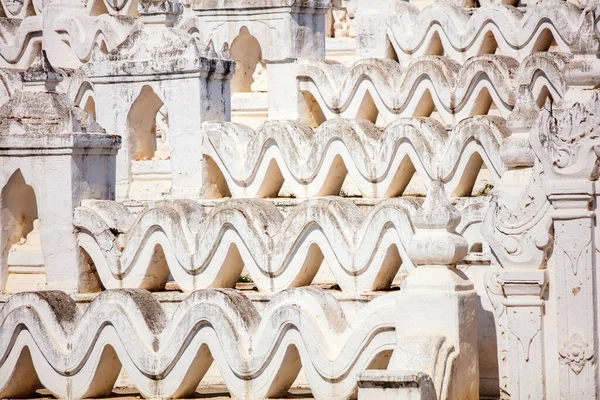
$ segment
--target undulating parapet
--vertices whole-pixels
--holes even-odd
[[[336,198],[321,198],[306,201],[294,207],[291,213],[285,218],[273,204],[264,200],[238,199],[222,202],[207,213],[198,203],[186,201],[161,202],[143,212],[135,221],[126,208],[115,202],[87,202],[75,212],[79,246],[87,253],[104,287],[109,288],[131,287],[158,290],[164,288],[170,273],[183,291],[214,287],[234,287],[244,267],[260,291],[275,292],[288,288],[309,285],[325,259],[342,291],[361,292],[389,288],[402,263],[407,263],[407,269],[412,269],[404,248],[414,233],[409,217],[419,203],[415,200],[393,199],[381,202],[366,215],[350,201]]]
[[[598,179],[600,175],[600,2],[593,0],[225,0],[0,0],[0,233],[0,398],[54,396],[67,399],[122,395],[124,390],[150,398],[188,398],[211,387],[245,400],[288,397],[304,386],[316,399],[404,399],[435,400],[600,398],[598,363]]]
[[[42,27],[43,23],[42,16],[35,15],[20,19],[0,18],[0,32],[2,39],[0,46],[0,67],[6,68],[25,69],[29,66],[34,59],[41,46],[42,40]]]
[[[41,384],[59,398],[101,397],[110,394],[122,367],[143,396],[151,398],[184,398],[195,392],[210,366],[216,364],[232,397],[242,400],[284,396],[302,368],[316,399],[343,399],[356,397],[356,376],[366,368],[385,368],[394,347],[395,293],[372,301],[349,322],[334,296],[315,287],[284,291],[273,297],[265,309],[259,313],[250,300],[238,291],[223,289],[194,292],[181,302],[173,314],[168,318],[154,296],[143,290],[108,290],[98,296],[84,312],[80,312],[73,299],[64,293],[56,291],[20,293],[12,296],[0,311],[0,398],[30,397]]]
[[[271,202],[257,199],[235,199],[221,202],[208,211],[201,204],[190,201],[173,201],[157,202],[136,216],[120,203],[108,201],[88,201],[75,210],[75,223],[79,245],[93,266],[104,288],[142,288],[150,290],[163,290],[170,274],[182,290],[189,291],[207,288],[234,287],[244,267],[259,291],[276,292],[287,288],[310,285],[325,260],[341,290],[349,292],[365,292],[389,288],[400,267],[410,271],[414,269],[405,249],[415,232],[410,218],[421,202],[414,198],[391,199],[380,201],[365,214],[349,200],[338,198],[320,198],[301,202],[285,217]],[[481,202],[471,202],[463,206],[459,204],[464,214],[460,229],[466,231],[481,220]],[[482,240],[470,231],[467,235],[475,243]]]
[[[432,4],[420,10],[411,3],[402,1],[394,1],[383,11],[381,21],[383,28],[374,27],[368,19],[357,25],[359,54],[370,57],[374,56],[396,58],[402,62],[425,55],[445,55],[454,60],[462,63],[471,57],[483,54],[501,54],[521,60],[536,52],[545,51],[596,55],[600,49],[600,43],[596,31],[596,10],[592,7],[582,9],[571,2],[559,1],[544,1],[518,8],[502,4],[496,4],[478,8],[469,9],[447,2]],[[378,36],[375,43],[370,42],[372,49],[365,47],[361,49],[362,36],[367,36],[375,28],[381,30],[382,34]],[[372,54],[378,51],[382,54]]]
[[[101,46],[110,52],[116,49],[142,23],[140,19],[135,17],[114,17],[107,14],[103,14],[96,16],[71,14],[62,12],[53,19],[54,25],[54,30],[61,41],[68,43],[71,50],[77,58],[80,63],[86,63],[90,58],[93,50],[95,46]]]
[[[246,126],[224,122],[210,122],[202,125],[206,138],[203,146],[204,162],[204,197],[212,198],[227,197],[276,197],[284,183],[297,198],[338,194],[347,176],[356,184],[361,194],[366,197],[393,197],[401,195],[416,173],[427,187],[433,179],[443,182],[449,195],[457,197],[470,195],[483,163],[487,166],[493,181],[499,180],[506,168],[499,155],[499,149],[508,135],[504,120],[498,117],[483,116],[464,119],[449,132],[433,118],[403,118],[382,129],[365,120],[334,119],[326,122],[314,130],[299,122],[285,121],[268,121],[255,131]]]
[[[445,125],[453,125],[466,118],[479,115],[496,115],[507,119],[516,104],[519,87],[524,86],[530,90],[540,107],[547,98],[558,100],[564,96],[569,86],[565,83],[562,73],[572,56],[560,54],[536,53],[519,62],[512,57],[501,55],[482,55],[473,57],[461,65],[446,56],[424,56],[403,64],[384,59],[361,59],[349,68],[338,62],[306,59],[299,60],[297,76],[299,90],[304,99],[306,110],[301,118],[317,126],[324,121],[336,117],[367,119],[375,123],[380,117],[385,124],[404,117],[424,117],[435,116]]]
[[[7,16],[0,19],[0,30],[3,40],[0,46],[0,66],[25,71],[31,64],[44,43],[44,48],[55,66],[63,68],[77,68],[83,63],[87,62],[94,46],[102,46],[109,50],[116,48],[131,32],[135,25],[141,23],[139,17],[131,16],[113,16],[101,13],[96,6],[87,6],[82,2],[55,0],[44,2],[32,1],[11,2],[3,7]],[[95,0],[96,4],[102,0]],[[15,5],[22,5],[18,9]]]

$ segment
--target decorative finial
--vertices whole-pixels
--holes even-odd
[[[521,85],[518,90],[517,100],[512,112],[507,119],[507,126],[511,134],[500,147],[500,156],[502,160],[507,166],[515,168],[533,166],[535,156],[529,144],[529,133],[532,127],[536,122],[538,114],[538,107],[533,97],[531,89],[526,85]]]
[[[45,74],[45,87],[46,91],[51,92],[55,92],[58,85],[63,79],[62,75],[56,71],[49,61],[45,50],[42,50],[42,67]]]
[[[462,216],[449,201],[441,182],[433,181],[428,191],[427,196],[421,208],[413,215],[412,220],[417,230],[408,248],[408,255],[415,265],[434,265],[453,266],[465,257],[468,251],[468,242],[456,232],[456,228],[460,222]]]
[[[538,112],[537,105],[533,97],[532,91],[528,85],[519,85],[516,103],[511,113],[507,119],[507,126],[512,133],[528,132],[535,123],[537,118]]]

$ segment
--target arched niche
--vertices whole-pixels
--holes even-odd
[[[94,120],[96,120],[96,108],[95,95],[94,90],[92,84],[88,81],[84,81],[77,86],[73,85],[68,89],[71,93],[70,96],[73,96],[75,104],[80,108],[89,113],[93,116]],[[72,92],[72,89],[77,87],[77,92]]]
[[[166,133],[168,125],[168,115],[163,102],[153,90],[150,86],[146,85],[141,89],[140,93],[132,105],[127,117],[127,123],[130,159],[133,160],[149,160],[155,157],[158,149],[164,150],[162,144],[166,143]],[[157,129],[157,118],[159,128]]]
[[[231,57],[236,63],[236,70],[231,82],[231,89],[233,93],[240,92],[248,92],[255,91],[252,86],[257,76],[261,77],[258,79],[267,79],[260,74],[264,74],[264,66],[262,60],[262,50],[259,42],[255,37],[251,35],[247,27],[243,26],[240,30],[239,34],[233,41],[230,48]]]
[[[85,104],[83,106],[84,111],[92,115],[93,118],[96,119],[96,106],[94,98],[90,95],[86,100]]]
[[[90,15],[95,16],[101,15],[104,14],[109,14],[109,11],[104,1],[105,0],[93,0],[88,3],[88,7],[90,11]]]
[[[140,93],[132,105],[127,118],[130,172],[130,185],[128,191],[128,197],[133,200],[161,199],[170,192],[172,185],[172,178],[169,145],[169,119],[167,109],[163,102],[150,86],[146,85],[141,89]]]
[[[90,14],[94,16],[105,14],[135,16],[139,16],[138,8],[139,0],[90,0],[87,7],[90,11]]]
[[[37,200],[33,187],[27,184],[20,169],[17,169],[12,175],[2,190],[1,195],[2,257],[4,266],[8,269],[7,274],[2,274],[7,278],[3,285],[3,291],[13,292],[44,289],[46,282],[42,248],[41,248]]]
[[[10,246],[28,233],[33,230],[33,221],[38,217],[37,208],[37,202],[35,193],[32,187],[26,183],[21,170],[16,170],[3,188],[1,193],[2,203],[2,228],[10,233],[6,237]]]

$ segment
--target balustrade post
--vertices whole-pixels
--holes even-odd
[[[511,379],[509,389],[511,398],[518,399],[524,399],[545,398],[544,356],[543,345],[544,341],[542,319],[545,301],[542,299],[548,285],[545,270],[530,270],[524,269],[503,271],[499,273],[498,280],[504,295],[502,302],[505,308],[506,316],[508,352],[508,362]]]

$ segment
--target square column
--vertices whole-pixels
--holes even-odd
[[[131,199],[132,165],[137,161],[147,165],[153,158],[152,141],[156,139],[156,114],[164,109],[168,116],[167,138],[169,157],[160,164],[169,166],[167,173],[172,181],[171,190],[158,195],[163,198],[178,199],[200,199],[202,187],[201,123],[207,121],[229,121],[231,116],[230,79],[235,69],[233,61],[219,58],[212,47],[202,50],[192,36],[174,29],[158,29],[143,26],[137,34],[131,36],[118,53],[107,55],[98,53],[95,60],[84,67],[85,73],[94,86],[97,119],[101,124],[123,136],[123,148],[117,159],[117,200]],[[173,43],[172,47],[164,48],[161,43]]]
[[[46,274],[47,288],[74,293],[99,289],[92,273],[84,268],[73,225],[73,211],[85,199],[113,200],[115,195],[115,157],[120,144],[120,136],[105,133],[89,115],[73,105],[66,95],[53,92],[32,93],[28,92],[17,92],[9,102],[0,109],[0,183],[2,190],[0,197],[1,225],[0,234],[0,292],[5,289],[8,276],[7,258],[10,247],[31,229],[33,220],[39,219],[41,243]]]

